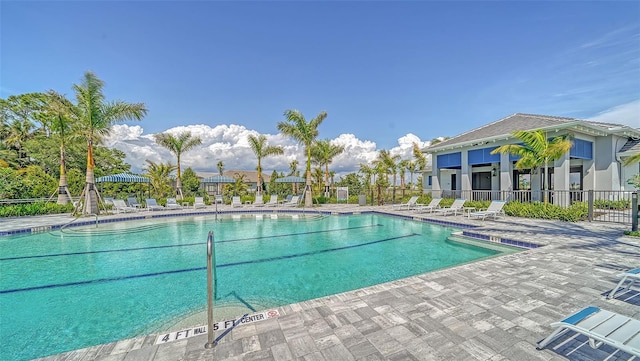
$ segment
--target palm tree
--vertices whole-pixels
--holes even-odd
[[[413,161],[409,160],[407,164],[407,170],[409,171],[410,175],[411,192],[413,193],[413,191],[415,187],[413,179],[414,179],[414,174],[416,173],[417,169],[417,163]]]
[[[427,165],[427,157],[422,152],[417,143],[413,143],[413,152],[415,163],[415,168],[414,172],[420,172],[424,173],[426,171]],[[421,196],[425,187],[421,186]],[[438,142],[440,142],[437,138],[432,141],[432,145],[434,141],[438,140]]]
[[[400,185],[402,193],[402,197],[406,196],[405,195],[405,182],[406,172],[408,168],[410,161],[408,160],[401,160],[398,164],[398,169],[400,176]]]
[[[261,159],[268,156],[273,155],[280,155],[284,154],[284,149],[280,146],[271,146],[267,145],[267,140],[266,136],[261,134],[257,136],[250,134],[248,137],[249,144],[251,148],[256,156],[258,160],[257,169],[257,181],[256,194],[262,194],[263,187],[262,174]]]
[[[159,133],[154,135],[155,141],[160,145],[167,149],[177,157],[177,174],[176,187],[177,199],[179,200],[183,199],[181,179],[181,157],[182,153],[186,152],[202,144],[202,141],[200,137],[194,137],[191,132],[186,131],[180,133],[176,136],[168,133]]]
[[[218,161],[217,166],[219,173],[220,177],[221,176],[223,175],[224,165],[223,161]]]
[[[302,114],[296,110],[288,110],[284,112],[287,122],[278,122],[277,129],[286,135],[294,139],[303,145],[307,154],[306,176],[305,199],[305,206],[312,206],[311,183],[311,147],[318,135],[318,127],[327,116],[326,111],[322,111],[314,118],[307,122]]]
[[[640,153],[630,156],[624,160],[623,165],[626,165],[624,166],[640,161]]]
[[[400,159],[400,155],[391,155],[390,151],[382,149],[378,154],[378,156],[374,163],[380,166],[383,171],[386,175],[393,174],[393,180],[392,184],[393,188],[392,193],[392,202],[395,203],[396,197],[396,186],[397,166],[396,162]]]
[[[145,168],[146,174],[149,178],[151,187],[154,189],[154,194],[159,196],[166,197],[171,190],[170,184],[172,181],[171,177],[171,173],[176,170],[177,167],[169,162],[165,163],[156,163],[146,159],[147,165]]]
[[[244,195],[247,191],[247,185],[245,175],[239,173],[235,173],[233,179],[234,177],[234,183],[232,183],[225,185],[225,191],[235,196],[240,196]]]
[[[60,146],[60,172],[58,194],[57,204],[68,204],[72,199],[68,187],[66,174],[65,147],[67,143],[72,137],[74,133],[72,127],[74,124],[73,111],[74,107],[72,103],[62,95],[51,89],[47,94],[48,99],[47,104],[47,111],[51,117],[49,124],[52,132],[59,138]]]
[[[289,176],[298,176],[299,172],[297,170],[298,162],[299,161],[295,159],[291,161],[289,165],[291,172],[290,170]],[[297,194],[297,182],[293,182],[292,185],[292,190],[293,194]]]
[[[329,187],[329,172],[328,165],[332,162],[334,157],[338,156],[340,154],[344,151],[344,146],[340,145],[331,144],[329,139],[318,141],[311,147],[311,155],[315,162],[320,166],[325,166],[325,176],[324,183],[325,189],[324,194],[326,198],[330,198]]]
[[[140,120],[148,113],[144,103],[127,103],[122,101],[106,102],[102,89],[105,83],[92,72],[86,72],[80,84],[74,84],[73,88],[76,94],[76,102],[77,116],[81,127],[80,132],[87,141],[87,168],[85,182],[85,187],[81,195],[84,202],[82,213],[87,214],[99,214],[98,203],[99,196],[95,185],[94,169],[95,165],[93,153],[93,144],[99,144],[103,136],[108,134],[113,124],[118,121],[135,120]]]
[[[521,157],[515,164],[516,169],[530,169],[534,170],[544,166],[543,192],[544,190],[543,201],[547,203],[548,175],[548,163],[559,159],[571,149],[573,143],[567,135],[556,137],[549,141],[546,134],[543,130],[520,131],[516,131],[511,134],[521,140],[524,144],[509,144],[501,146],[493,150],[490,154],[513,154]]]
[[[360,168],[358,172],[363,174],[364,178],[364,181],[366,190],[370,191],[371,195],[371,199],[373,203],[373,190],[371,186],[372,184],[372,177],[375,173],[375,169],[373,168],[368,165],[360,163]]]

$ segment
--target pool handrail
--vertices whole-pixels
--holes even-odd
[[[212,285],[216,282],[215,267],[215,259],[213,235],[214,235],[213,231],[209,231],[207,239],[207,299],[208,303],[207,312],[208,329],[207,327],[208,340],[204,347],[207,349],[211,349],[216,346],[217,343],[214,337],[214,322],[213,309],[215,297],[215,287]]]

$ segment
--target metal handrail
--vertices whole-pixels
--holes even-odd
[[[71,221],[65,224],[60,227],[60,231],[61,231],[65,230],[63,229],[69,226],[82,217],[83,216],[77,216]],[[98,214],[94,213],[89,213],[91,214],[87,214],[87,216],[94,216],[95,218],[95,222],[96,228],[98,228],[99,222],[98,218]]]
[[[207,293],[208,303],[207,314],[208,326],[207,330],[208,336],[208,341],[204,346],[207,350],[215,347],[217,343],[214,338],[214,321],[213,310],[215,295],[215,290],[214,283],[216,282],[217,278],[215,274],[215,265],[214,240],[214,235],[213,231],[209,231],[207,242]]]

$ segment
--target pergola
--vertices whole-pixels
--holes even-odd
[[[277,178],[275,181],[275,183],[305,183],[306,181],[306,179],[298,176],[285,176],[287,177]]]
[[[149,178],[141,176],[128,173],[120,173],[117,174],[100,177],[96,179],[96,183],[107,183],[105,182],[114,183],[145,183],[149,184],[148,193],[150,197],[150,182]]]

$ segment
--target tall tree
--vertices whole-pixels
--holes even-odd
[[[375,173],[375,169],[367,164],[363,164],[361,163],[359,167],[360,167],[358,172],[363,174],[365,191],[371,192],[370,193],[371,198],[372,202],[372,206],[374,197],[373,194],[372,182],[372,178]]]
[[[327,116],[326,111],[322,111],[314,118],[307,122],[302,113],[296,110],[287,110],[284,114],[286,121],[277,123],[277,129],[286,135],[294,139],[303,145],[307,155],[306,176],[305,199],[305,206],[309,208],[312,204],[311,183],[311,148],[318,135],[318,127]]]
[[[570,150],[573,144],[568,135],[556,137],[549,141],[546,134],[543,130],[520,131],[516,131],[511,134],[521,140],[524,144],[509,144],[501,146],[493,150],[490,154],[513,154],[521,157],[515,164],[516,169],[533,169],[544,168],[543,190],[543,199],[545,203],[547,202],[548,176],[548,164],[559,159]]]
[[[405,182],[406,172],[409,166],[410,160],[402,159],[398,164],[398,169],[400,176],[400,188],[401,186],[402,197],[404,197],[405,193]]]
[[[392,195],[392,202],[395,203],[396,197],[396,186],[397,166],[397,162],[401,157],[398,155],[391,155],[390,151],[384,149],[379,151],[377,159],[374,161],[387,176],[390,174],[393,176],[392,188],[393,186]]]
[[[280,146],[269,146],[267,143],[267,139],[265,135],[261,134],[257,136],[252,134],[251,133],[248,137],[249,144],[251,148],[256,156],[258,161],[256,171],[257,169],[257,181],[256,194],[262,194],[263,188],[262,171],[261,162],[262,158],[273,155],[280,155],[284,154],[284,149]]]
[[[154,135],[155,141],[160,145],[167,149],[176,156],[177,160],[176,198],[179,200],[183,199],[181,176],[181,155],[186,152],[202,144],[202,141],[200,137],[194,137],[191,132],[186,131],[175,135],[168,133],[159,133]]]
[[[290,169],[290,171],[289,175],[292,176],[298,176],[299,174],[298,170],[297,172],[298,160],[295,159],[291,161],[289,165]],[[298,183],[297,182],[293,182],[292,185],[292,190],[293,194],[297,194],[298,190],[297,192]]]
[[[224,164],[222,160],[219,160],[217,164],[217,168],[220,176],[222,177],[223,175],[224,168]],[[221,194],[221,183],[217,183],[217,194]]]
[[[72,200],[68,187],[66,168],[66,145],[74,133],[72,128],[77,122],[75,116],[74,107],[72,103],[62,95],[52,90],[47,93],[48,100],[47,103],[47,109],[50,116],[49,124],[52,132],[59,140],[60,150],[60,171],[57,204],[67,204]]]
[[[329,198],[330,197],[329,188],[329,171],[328,167],[335,157],[342,153],[344,150],[344,146],[340,145],[332,144],[329,139],[317,141],[312,147],[311,152],[311,156],[318,165],[325,168],[324,187],[325,185],[324,193],[324,197]]]
[[[407,171],[409,171],[410,175],[410,179],[411,189],[412,193],[415,187],[414,182],[414,173],[415,175],[417,169],[416,162],[409,160],[407,164]]]
[[[423,152],[421,150],[417,143],[413,143],[413,153],[415,165],[415,172],[419,172],[423,173],[426,171],[427,165],[427,158]],[[421,191],[421,195],[424,190],[424,186],[420,186]],[[439,138],[435,138],[432,142],[436,141]],[[436,143],[431,143],[434,144]]]
[[[104,136],[109,133],[113,124],[118,121],[140,120],[148,113],[144,103],[128,103],[118,100],[111,102],[107,102],[103,93],[104,82],[98,78],[93,72],[86,72],[80,84],[73,85],[76,97],[76,107],[81,133],[87,141],[87,166],[85,182],[85,187],[81,196],[83,201],[82,214],[99,214],[98,204],[99,196],[95,184],[94,168],[95,164],[93,149],[94,144],[99,144]]]

